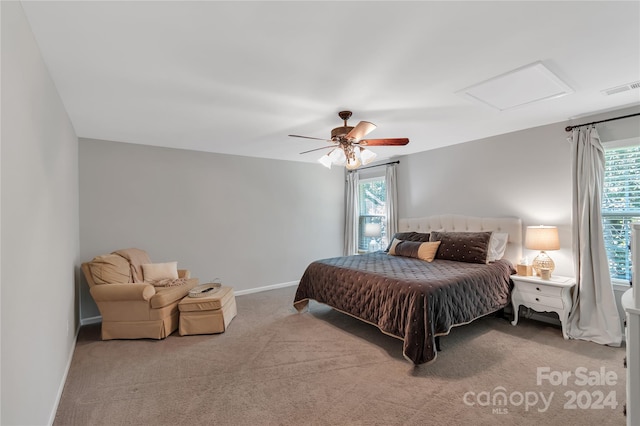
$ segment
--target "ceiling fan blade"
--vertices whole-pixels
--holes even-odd
[[[300,154],[304,154],[308,153],[325,149],[330,148],[334,148],[338,146],[339,145],[329,145],[331,146],[327,146],[310,150],[305,151],[300,153]]]
[[[363,146],[399,146],[406,145],[410,142],[408,138],[388,138],[386,139],[373,139],[361,140],[356,144]]]
[[[333,142],[332,140],[321,138],[312,137],[297,135],[287,135],[291,137],[303,138],[308,139],[325,141],[329,142]]]
[[[360,121],[346,136],[347,139],[352,139],[356,141],[360,140],[362,138],[370,132],[376,128],[376,125],[370,122],[364,121]]]

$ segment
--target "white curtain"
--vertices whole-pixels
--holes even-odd
[[[386,168],[385,182],[386,188],[386,235],[388,240],[387,243],[390,242],[397,230],[398,225],[397,210],[397,178],[396,174],[397,164],[389,164]]]
[[[575,129],[569,139],[572,145],[573,165],[573,210],[572,219],[573,247],[576,282],[573,299],[574,304],[569,318],[568,333],[571,338],[586,340],[613,346],[620,346],[622,337],[620,321],[610,277],[607,255],[605,250],[601,210],[601,203],[605,163],[604,152],[597,130],[592,127]]]
[[[345,202],[345,225],[344,248],[344,255],[347,256],[352,255],[357,253],[357,236],[359,213],[359,176],[357,172],[347,172],[345,193],[346,197]]]

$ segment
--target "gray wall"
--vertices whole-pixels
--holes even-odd
[[[327,169],[315,164],[261,159],[86,139],[79,139],[80,169],[80,243],[82,260],[86,261],[97,255],[128,247],[137,247],[147,250],[153,262],[178,261],[178,267],[188,269],[203,282],[218,277],[239,292],[297,282],[310,261],[320,258],[338,256],[342,253],[344,190],[344,177],[342,168]],[[88,287],[82,283],[81,316],[85,320],[97,317],[99,313],[88,291]]]
[[[596,115],[582,117],[572,121],[543,126],[402,157],[398,172],[399,198],[399,217],[416,217],[444,213],[453,213],[480,216],[514,216],[522,218],[524,226],[537,225],[558,225],[561,245],[561,251],[548,252],[556,264],[556,275],[574,276],[571,227],[572,215],[572,162],[570,144],[567,140],[568,134],[564,129],[567,125],[585,123],[640,112],[639,106]],[[597,126],[602,142],[640,137],[640,116],[601,124]],[[614,286],[618,303],[624,287]],[[536,256],[536,252],[524,249],[524,254],[531,259]]]
[[[566,135],[562,123],[512,133],[415,154],[401,160],[398,179],[399,183],[399,213],[402,218],[444,213],[451,213],[481,216],[514,216],[522,218],[524,225],[555,225],[559,227],[562,250],[550,253],[556,264],[556,274],[561,275],[573,275],[570,228],[572,195],[571,188],[571,168],[570,145],[565,139]],[[536,254],[525,250],[525,255],[532,259]]]
[[[1,281],[1,423],[8,425],[40,425],[52,422],[73,350],[76,327],[76,281],[79,256],[78,205],[78,148],[77,139],[61,100],[44,64],[22,9],[20,2],[1,2],[1,90],[2,94],[1,115],[1,248],[2,258]]]
[[[399,217],[414,217],[445,213],[452,213],[482,216],[514,216],[522,218],[524,226],[537,225],[558,225],[562,249],[550,253],[556,264],[556,274],[574,276],[571,250],[572,178],[571,148],[566,138],[570,135],[563,129],[570,124],[579,124],[639,112],[637,107],[577,119],[572,121],[543,126],[410,155],[402,158],[398,173],[399,197]],[[640,136],[640,116],[598,125],[598,129],[603,142]],[[537,254],[525,249],[523,253],[531,259]]]
[[[296,281],[310,260],[342,254],[343,170],[327,170],[317,165],[217,155],[82,139],[78,153],[78,140],[45,66],[19,2],[0,2],[2,40],[0,200],[0,286],[0,424],[51,424],[73,350],[79,305],[84,319],[98,314],[84,283],[79,284],[78,264],[96,255],[124,247],[135,246],[147,249],[155,261],[176,260],[203,280],[217,276],[241,291]],[[559,273],[571,274],[570,237],[570,158],[562,123],[404,157],[399,169],[400,215],[406,217],[448,212],[481,215],[511,215],[523,217],[526,225],[543,223],[560,225],[563,249],[553,254]],[[623,121],[599,127],[604,140],[638,136],[638,121]],[[626,113],[622,111],[579,119],[578,123]]]

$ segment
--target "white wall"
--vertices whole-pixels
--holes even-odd
[[[308,264],[315,259],[342,255],[344,196],[344,176],[341,167],[329,170],[317,164],[262,159],[85,139],[81,138],[79,145],[80,167],[80,244],[82,261],[87,261],[97,255],[128,247],[137,247],[147,250],[153,262],[178,261],[178,267],[186,268],[203,282],[218,277],[239,292],[298,281]],[[92,319],[100,314],[88,291],[87,285],[82,282],[82,319]]]
[[[1,280],[1,408],[1,423],[8,425],[40,425],[52,422],[73,349],[76,326],[76,267],[79,258],[77,138],[55,87],[43,62],[20,3],[2,1],[1,6],[1,90],[2,94],[1,115],[2,126],[1,135],[1,247],[2,257]]]

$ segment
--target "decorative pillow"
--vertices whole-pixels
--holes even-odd
[[[436,258],[440,259],[471,263],[486,263],[489,247],[489,243],[492,232],[443,232],[433,231],[430,237],[431,241],[441,241],[441,245],[436,254]]]
[[[397,245],[404,241],[396,238],[394,238],[390,244],[390,245],[387,251],[391,255],[396,255],[396,249]]]
[[[441,243],[440,240],[436,242],[429,242],[421,243],[418,252],[418,258],[425,261],[430,262],[434,260],[436,254]]]
[[[111,254],[94,257],[89,264],[89,268],[92,277],[95,284],[126,283],[132,282],[130,272],[130,267],[128,261],[119,255]]]
[[[430,233],[406,232],[396,233],[392,239],[391,242],[385,251],[389,251],[394,240],[395,239],[406,241],[429,242],[430,238]]]
[[[177,262],[165,262],[167,263],[145,264],[141,264],[142,267],[144,279],[145,282],[151,282],[165,280],[170,279],[174,280],[179,279],[177,269]]]
[[[425,242],[403,241],[395,239],[394,242],[398,241],[398,243],[392,246],[392,249],[390,249],[389,254],[393,255],[417,258],[429,262],[433,261],[438,248],[441,243],[440,241],[432,242]]]
[[[502,258],[505,252],[508,240],[508,233],[493,232],[490,239],[489,248],[487,259],[487,262],[493,262]]]

